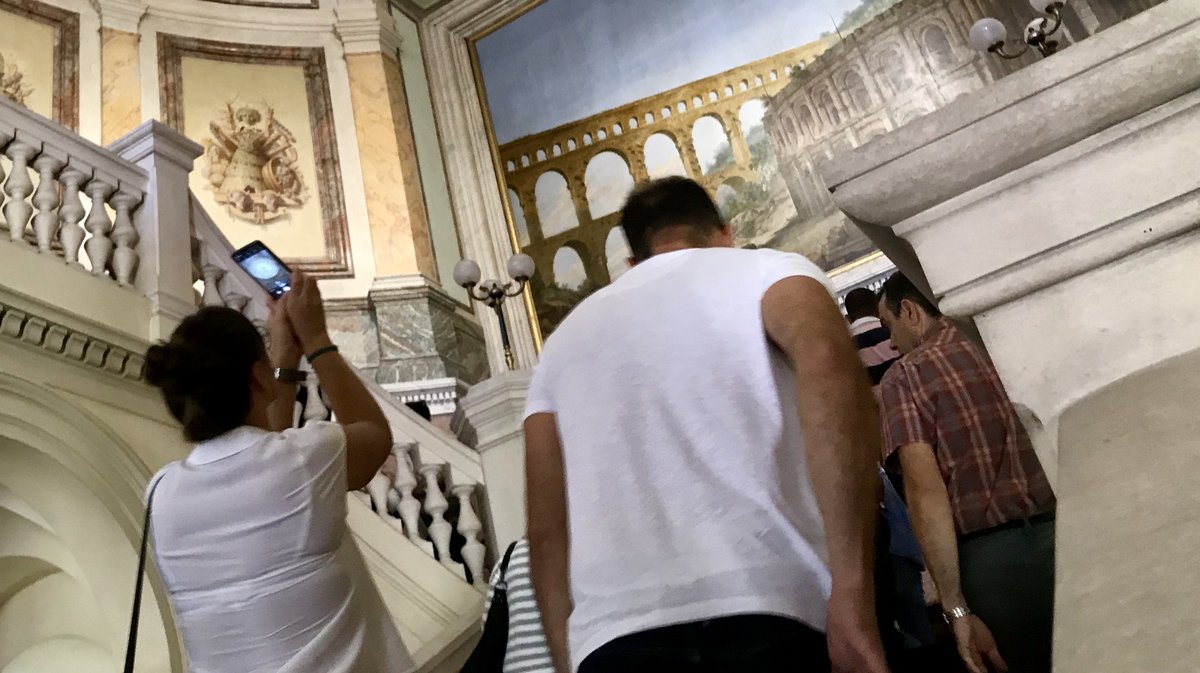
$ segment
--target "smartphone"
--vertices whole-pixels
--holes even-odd
[[[277,299],[291,289],[291,270],[284,262],[260,241],[256,240],[232,253],[233,260],[241,267],[273,297]]]

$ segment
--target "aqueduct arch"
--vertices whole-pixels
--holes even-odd
[[[569,241],[576,241],[588,251],[584,260],[590,279],[602,285],[607,283],[610,275],[604,253],[610,230],[618,223],[616,212],[593,217],[588,199],[587,170],[593,159],[609,151],[624,159],[635,184],[651,177],[646,158],[646,142],[660,134],[670,139],[680,154],[685,174],[712,190],[732,177],[756,179],[742,118],[743,107],[754,100],[767,100],[783,89],[793,68],[809,63],[833,42],[826,39],[709,77],[540,133],[513,141],[499,147],[506,185],[516,193],[530,237],[523,250],[536,259],[541,282],[552,282],[553,255]],[[578,228],[547,234],[537,206],[536,182],[550,170],[565,177],[579,222]],[[693,140],[693,127],[703,117],[712,117],[721,125],[729,140],[734,162],[705,176]]]

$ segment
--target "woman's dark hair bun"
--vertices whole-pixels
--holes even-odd
[[[254,364],[265,358],[265,347],[261,336],[251,322],[241,313],[225,307],[207,307],[183,320],[168,341],[151,346],[146,352],[144,375],[146,382],[160,390],[169,411],[182,424],[185,437],[192,442],[207,441],[244,424],[251,407],[251,374]]]
[[[169,343],[164,342],[150,347],[147,351],[146,355],[144,375],[146,380],[150,385],[164,390],[169,388],[176,391],[186,388],[183,379],[184,359],[178,348]]]

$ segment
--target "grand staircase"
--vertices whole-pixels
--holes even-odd
[[[116,671],[123,648],[140,525],[140,495],[148,478],[163,464],[187,452],[142,375],[145,348],[200,305],[228,305],[262,328],[268,312],[265,293],[229,258],[233,248],[188,189],[188,173],[201,148],[169,128],[150,121],[106,150],[0,97],[0,359],[0,532],[0,671]],[[495,557],[484,526],[489,517],[479,453],[421,418],[374,383],[364,378],[385,411],[396,443],[392,458],[364,492],[349,495],[349,524],[400,631],[423,671],[455,671],[477,633],[489,562]],[[142,629],[142,671],[185,670],[158,575],[149,572],[155,603],[143,618],[162,622]],[[327,417],[314,381],[297,421]]]

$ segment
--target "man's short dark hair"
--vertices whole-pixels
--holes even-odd
[[[695,239],[698,244],[708,235],[723,228],[725,224],[715,203],[703,187],[691,179],[673,176],[644,183],[634,188],[627,200],[621,214],[621,224],[629,244],[634,260],[640,262],[650,257],[653,238],[664,230],[680,227],[690,227],[696,235]]]
[[[884,284],[881,291],[882,296],[892,314],[899,314],[901,302],[905,299],[912,301],[920,307],[929,315],[933,317],[938,317],[942,315],[936,305],[931,301],[902,273],[895,273]]]
[[[844,303],[848,318],[853,321],[866,317],[878,317],[878,297],[876,293],[866,288],[856,288],[848,293],[844,299]]]

